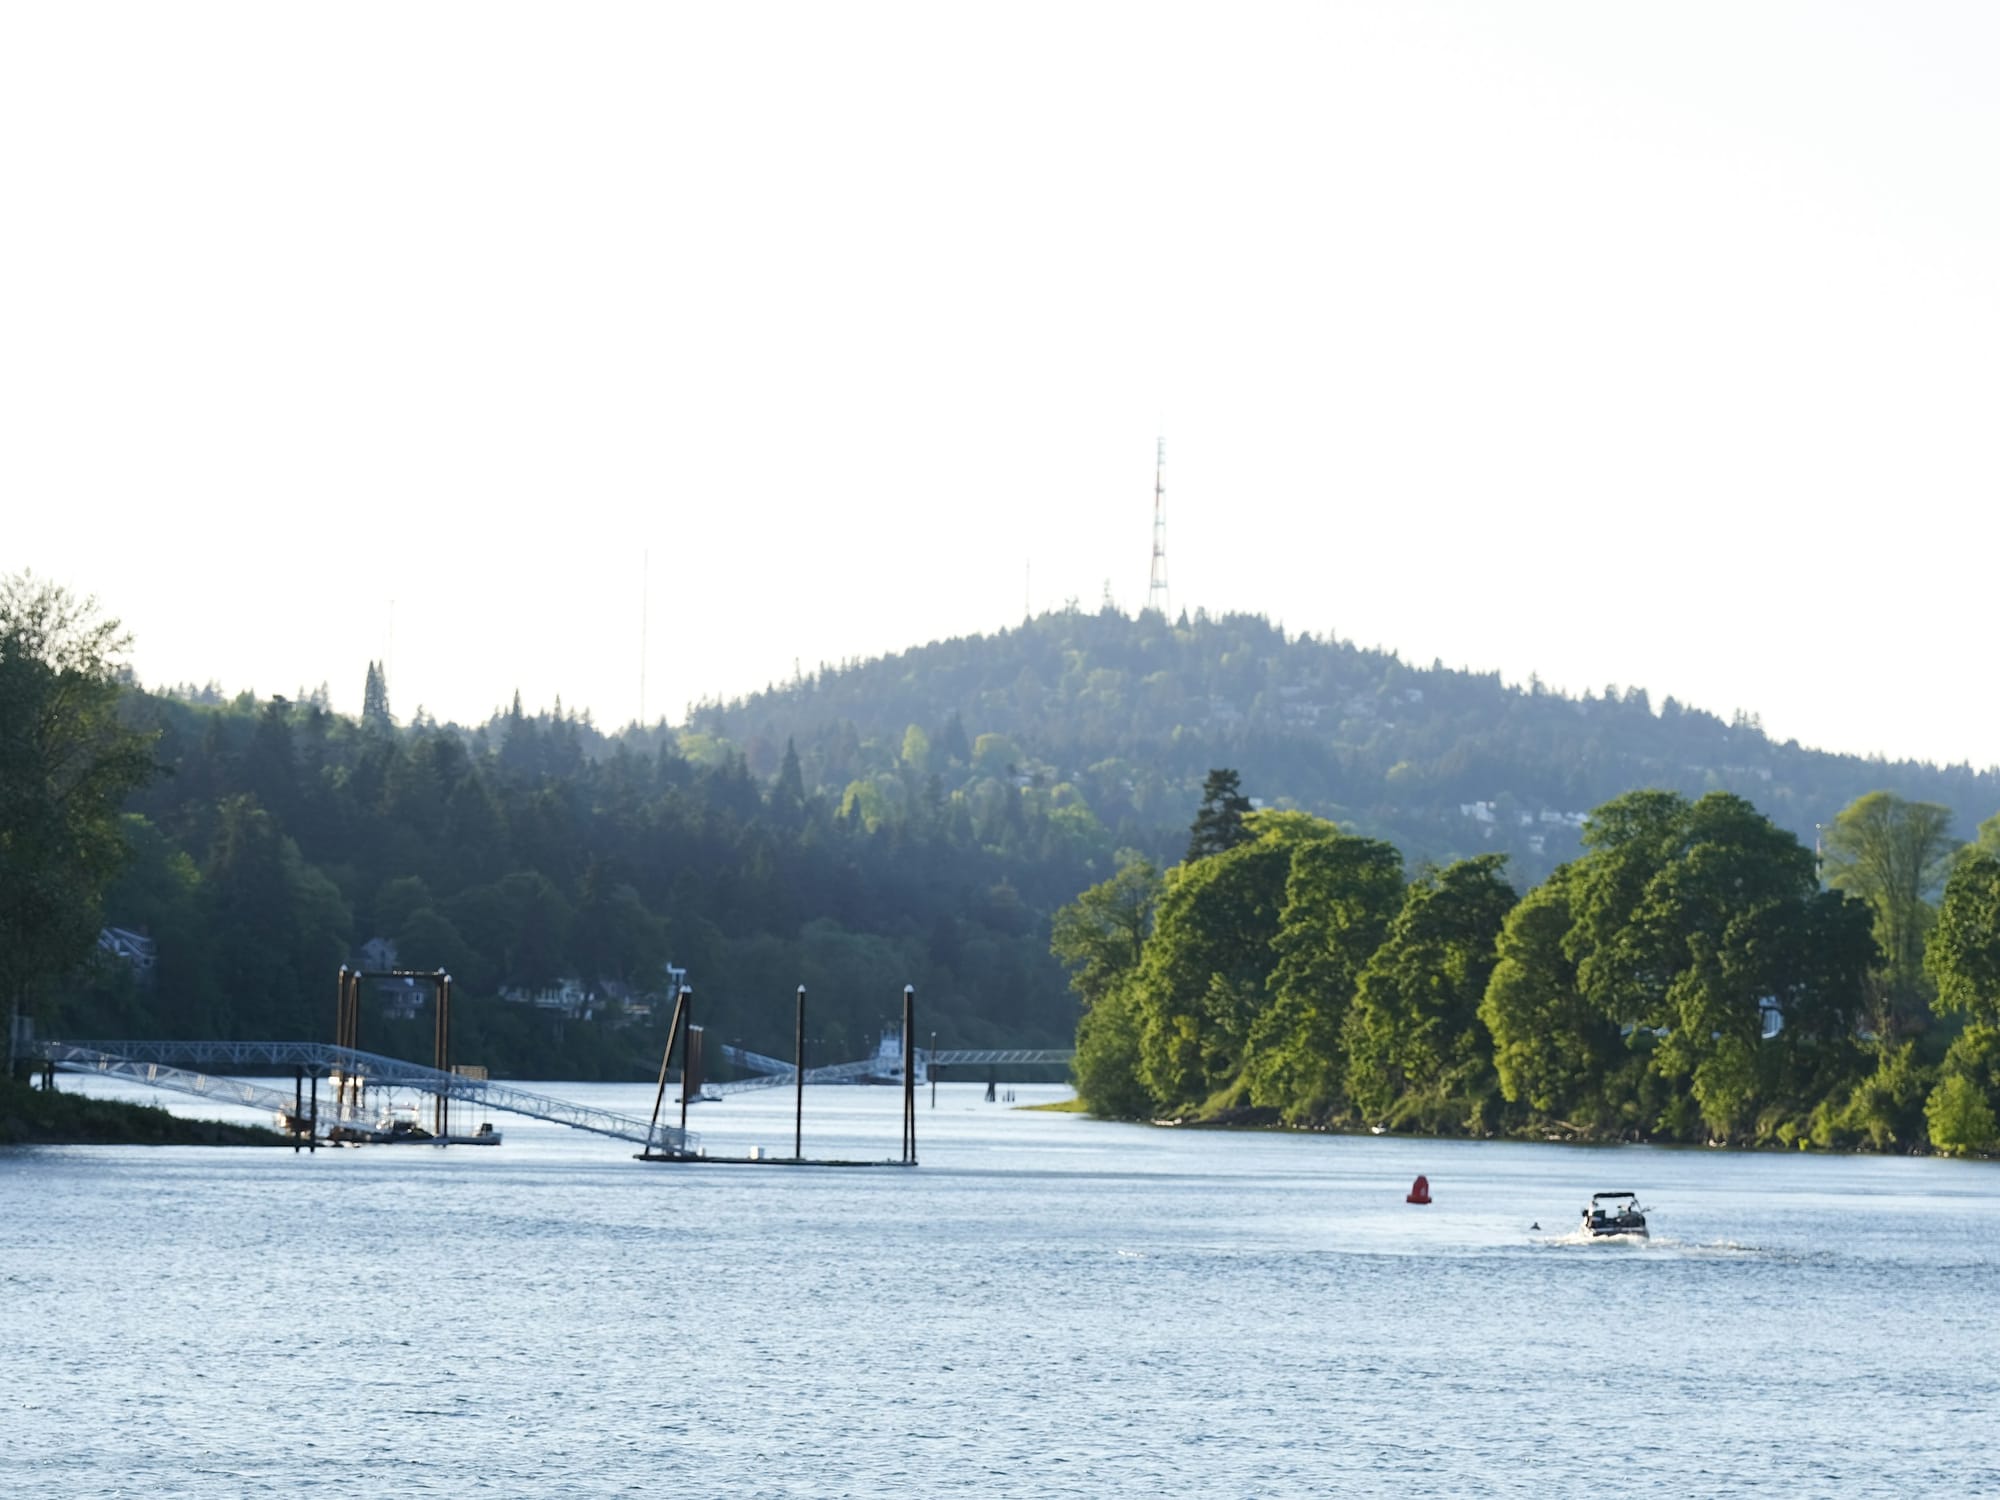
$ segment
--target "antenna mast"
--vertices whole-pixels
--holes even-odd
[[[649,571],[650,553],[648,548],[642,551],[642,609],[639,651],[639,707],[638,722],[643,727],[646,722],[647,660],[649,633]]]
[[[1165,540],[1164,493],[1163,473],[1164,467],[1164,437],[1157,442],[1156,460],[1155,507],[1152,552],[1147,608],[1158,610],[1164,619],[1170,614]]]

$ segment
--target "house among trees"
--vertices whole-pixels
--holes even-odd
[[[381,1005],[381,1014],[384,1020],[414,1020],[420,1015],[431,992],[430,986],[408,978],[380,977],[373,981],[373,989]],[[374,937],[361,945],[357,965],[361,970],[385,976],[399,966],[397,944],[389,938]]]
[[[539,1010],[557,1013],[571,1020],[591,1020],[601,999],[596,992],[585,987],[582,980],[576,977],[561,977],[552,985],[531,990],[520,986],[504,986],[500,991],[500,998],[507,1002],[530,1005]]]

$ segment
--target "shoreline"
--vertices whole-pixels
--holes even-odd
[[[1278,1121],[1156,1117],[1110,1121],[1114,1123],[1142,1124],[1150,1128],[1223,1132],[1309,1134],[1421,1141],[1547,1145],[1601,1149],[1636,1146],[1675,1151],[1713,1151],[1787,1156],[1804,1155],[1835,1157],[1891,1157],[1956,1161],[1995,1161],[2000,1157],[1978,1154],[1954,1155],[1926,1148],[1881,1150],[1865,1146],[1829,1147],[1802,1141],[1795,1145],[1721,1142],[1690,1142],[1648,1138],[1630,1139],[1535,1133],[1446,1134],[1399,1130],[1376,1131],[1363,1126],[1329,1125],[1293,1125]],[[1089,1115],[1094,1120],[1107,1118]]]
[[[178,1146],[271,1147],[292,1145],[291,1138],[274,1129],[174,1115],[162,1107],[31,1088],[16,1081],[0,1082],[0,1147],[75,1146]]]

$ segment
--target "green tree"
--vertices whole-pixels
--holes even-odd
[[[770,805],[782,828],[795,828],[804,821],[806,795],[801,764],[794,739],[788,736],[784,756],[770,795]]]
[[[1941,1011],[1961,1015],[1974,1024],[2000,1027],[2000,858],[1976,852],[1962,859],[1950,876],[1926,956],[1926,968],[1937,990],[1936,1007]]]
[[[364,690],[361,724],[365,727],[385,732],[393,729],[394,721],[390,710],[386,677],[381,664],[372,660],[368,664]],[[515,700],[518,709],[518,691]]]
[[[1456,1115],[1458,1123],[1475,1123],[1491,1068],[1490,1040],[1478,1020],[1478,1008],[1495,965],[1498,937],[1517,896],[1501,875],[1504,855],[1483,855],[1422,876],[1412,884],[1384,940],[1360,976],[1346,1028],[1348,1058],[1347,1089],[1357,1108],[1370,1118],[1416,1119],[1434,1128]]]
[[[1245,820],[1253,809],[1249,799],[1240,793],[1240,776],[1234,769],[1211,769],[1205,781],[1201,803],[1193,823],[1186,859],[1189,863],[1226,852],[1252,839]]]
[[[1985,1094],[1974,1081],[1962,1074],[1950,1074],[1934,1089],[1924,1109],[1932,1144],[1945,1154],[1984,1154],[2000,1146],[2000,1127],[1996,1127],[1995,1113]]]
[[[1688,807],[1673,855],[1649,881],[1626,955],[1664,979],[1653,1021],[1668,1028],[1655,1055],[1655,1067],[1667,1078],[1684,1081],[1711,1138],[1730,1139],[1750,1128],[1757,1094],[1757,1052],[1766,1002],[1785,987],[1785,934],[1805,920],[1805,906],[1818,891],[1812,856],[1792,835],[1775,827],[1742,798],[1713,792]]]
[[[1974,840],[1969,850],[2000,857],[2000,814],[1996,814],[1980,823]]]
[[[120,660],[130,641],[116,621],[100,617],[94,604],[25,572],[0,578],[0,1003],[6,1008],[8,1077],[13,1073],[16,1021],[42,988],[88,956],[101,926],[101,895],[127,856],[120,819],[124,798],[154,775],[150,737],[131,729],[119,716]]]
[[[1169,871],[1150,940],[1134,982],[1134,999],[1140,1022],[1141,1075],[1154,1098],[1167,1107],[1193,1107],[1238,1075],[1251,1022],[1263,1004],[1292,855],[1291,845],[1275,838],[1253,841]]]
[[[1072,1076],[1079,1097],[1093,1114],[1108,1119],[1143,1119],[1152,1113],[1156,1104],[1141,1075],[1139,1021],[1130,976],[1104,990],[1083,1014],[1078,1026]]]
[[[276,1026],[279,1035],[305,1035],[324,1021],[323,1003],[331,977],[347,952],[351,915],[336,885],[303,859],[296,845],[252,796],[240,795],[223,802],[203,882],[218,991],[218,1023],[233,1036],[261,1026]]]
[[[1824,1035],[1827,1016],[1853,1015],[1860,999],[1843,988],[1855,982],[1856,928],[1837,894],[1821,902],[1812,855],[1738,796],[1714,792],[1691,804],[1674,794],[1648,790],[1619,797],[1593,813],[1584,833],[1585,852],[1566,880],[1572,923],[1562,951],[1576,966],[1576,984],[1592,1011],[1619,1026],[1647,1056],[1643,1079],[1656,1115],[1650,1126],[1680,1138],[1732,1138],[1758,1126],[1757,1104],[1771,1069],[1760,1053],[1764,1017],[1775,1007],[1814,1016],[1813,1032]],[[1837,939],[1835,952],[1823,960],[1814,956],[1814,942]]]
[[[1382,941],[1405,896],[1401,854],[1390,844],[1339,833],[1323,823],[1320,837],[1307,831],[1292,856],[1278,932],[1272,941],[1277,960],[1270,982],[1273,1003],[1252,1024],[1244,1070],[1252,1105],[1277,1108],[1293,1122],[1327,1117],[1343,1103],[1346,1061],[1342,1036],[1358,977]]]
[[[1955,844],[1950,834],[1951,810],[1937,803],[1908,801],[1887,791],[1873,791],[1839,812],[1823,839],[1823,875],[1828,885],[1864,900],[1873,914],[1873,931],[1883,959],[1875,1028],[1883,1046],[1891,1046],[1902,1033],[1921,1027],[1928,1000],[1923,961],[1925,938],[1936,915],[1930,903],[1944,880]]]
[[[1561,1123],[1602,1128],[1609,1123],[1605,1081],[1623,1060],[1619,1026],[1584,994],[1568,946],[1573,924],[1571,896],[1574,868],[1566,865],[1532,891],[1509,913],[1498,942],[1496,965],[1478,1011],[1493,1039],[1496,1073],[1506,1100],[1527,1104],[1536,1115]]]
[[[1164,882],[1152,864],[1132,849],[1118,852],[1118,873],[1083,892],[1072,902],[1058,909],[1052,920],[1051,950],[1071,973],[1071,986],[1089,1007],[1099,1002],[1110,990],[1139,966]]]

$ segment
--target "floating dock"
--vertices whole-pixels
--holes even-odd
[[[917,1166],[914,1160],[881,1159],[872,1160],[808,1158],[788,1156],[774,1156],[754,1151],[744,1156],[645,1152],[635,1154],[634,1159],[647,1162],[699,1165],[753,1165],[832,1168],[841,1167],[877,1167],[900,1168]]]

